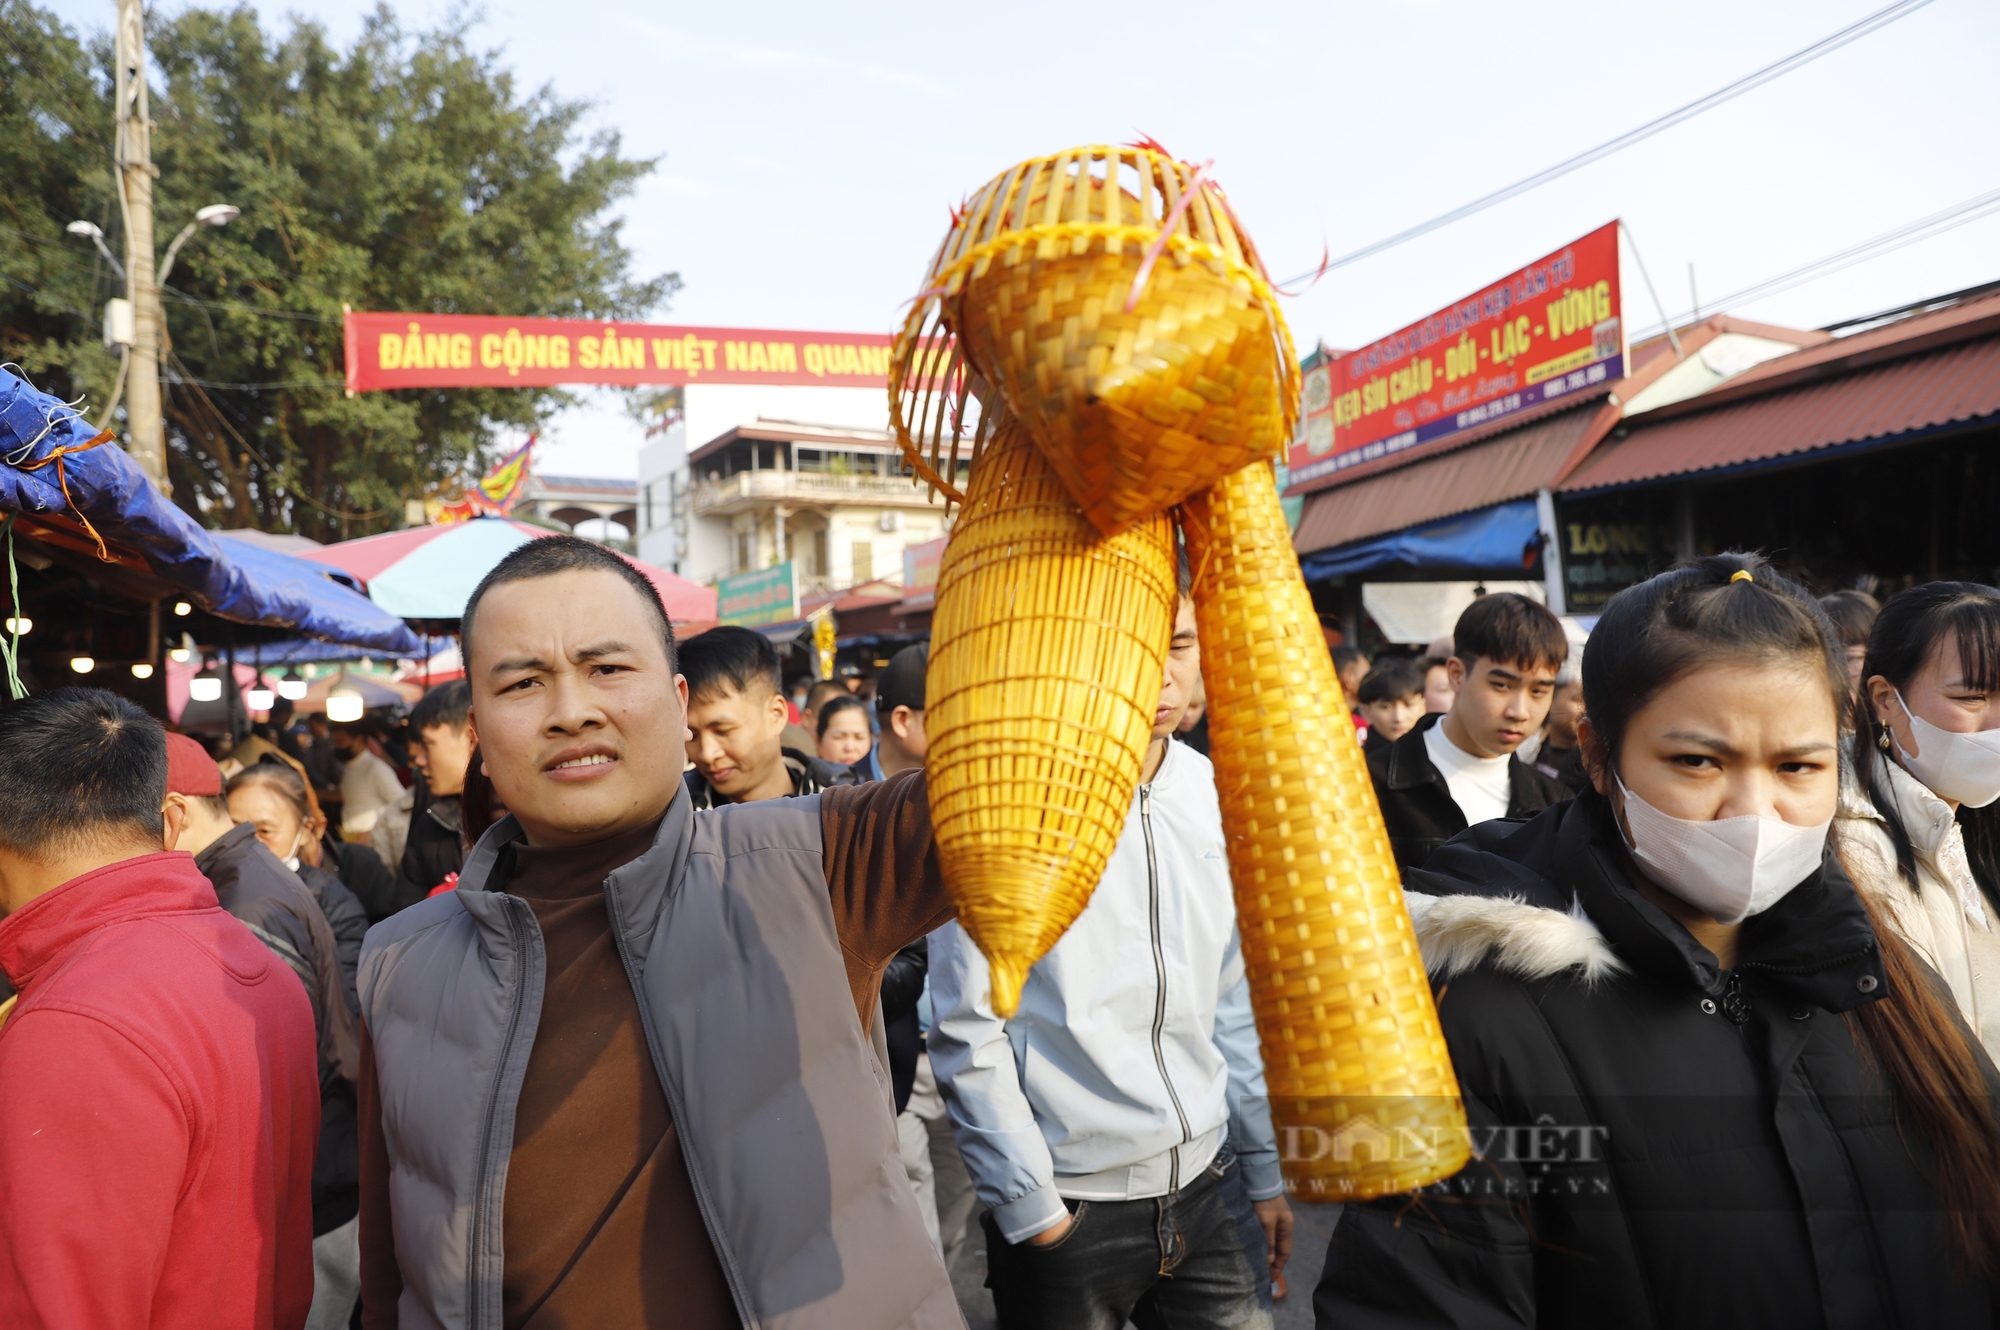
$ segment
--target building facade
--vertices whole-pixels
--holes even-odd
[[[796,559],[801,593],[810,596],[879,580],[901,583],[904,547],[934,539],[946,531],[944,507],[912,480],[887,425],[884,392],[845,388],[692,384],[676,391],[653,442],[640,451],[636,509],[638,557],[703,583]]]
[[[694,451],[689,460],[688,510],[690,539],[684,574],[701,583],[794,560],[802,595],[818,594],[880,580],[901,585],[904,547],[933,540],[945,532],[945,507],[914,479],[892,435],[885,431],[836,428],[765,421],[732,429]]]
[[[1368,592],[1383,585],[1536,577],[1551,607],[1589,621],[1619,591],[1687,558],[1728,549],[1761,550],[1820,592],[1856,585],[1886,593],[1928,579],[2000,580],[2000,540],[1984,517],[2000,499],[2000,468],[1991,463],[2000,433],[2000,282],[1813,330],[1779,328],[1721,316],[1633,346],[1630,371],[1596,398],[1507,426],[1435,458],[1360,476],[1309,495],[1294,540],[1321,614],[1366,647],[1388,635],[1368,617]]]
[[[549,476],[530,469],[512,515],[543,525],[557,526],[635,555],[638,526],[635,482],[612,478]]]
[[[812,386],[774,386],[696,383],[664,393],[662,413],[649,442],[639,453],[636,512],[639,558],[693,578],[695,537],[688,453],[736,427],[766,421],[809,421],[827,427],[881,430],[887,425],[886,395],[882,390]],[[703,558],[704,569],[715,561]]]

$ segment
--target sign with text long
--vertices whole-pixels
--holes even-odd
[[[580,384],[635,386],[701,383],[884,388],[892,336],[885,334],[825,333],[495,316],[349,312],[344,318],[346,387],[353,392],[402,388],[463,387],[537,387]]]
[[[1442,310],[1370,345],[1306,368],[1300,430],[1288,453],[1292,494],[1324,487],[1349,468],[1400,454],[1441,450],[1455,435],[1622,376],[1625,361],[1617,225],[1615,220]]]

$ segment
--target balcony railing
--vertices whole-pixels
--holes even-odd
[[[761,470],[741,472],[714,480],[698,480],[693,487],[693,510],[697,516],[737,510],[760,503],[831,503],[860,501],[923,504],[929,501],[926,489],[906,476],[889,476],[855,473]]]

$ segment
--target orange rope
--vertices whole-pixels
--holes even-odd
[[[59,446],[42,458],[21,464],[18,469],[24,471],[36,471],[51,464],[55,465],[59,486],[71,511],[83,525],[97,545],[99,558],[107,563],[113,561],[105,541],[70,495],[67,486],[64,458],[68,455],[88,450],[114,440],[114,433],[106,428],[84,444]]]

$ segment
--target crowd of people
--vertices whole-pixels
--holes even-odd
[[[1123,834],[1087,908],[1029,975],[1013,1018],[992,1012],[985,958],[955,921],[928,820],[925,647],[902,650],[867,687],[787,681],[762,634],[723,626],[677,642],[652,585],[599,545],[550,537],[509,554],[475,590],[460,622],[466,679],[432,688],[399,726],[276,723],[225,749],[173,732],[110,692],[62,689],[0,709],[0,1325],[30,1327],[650,1326],[959,1327],[952,1277],[982,1243],[995,1316],[1005,1330],[1270,1325],[1294,1235],[1235,916],[1186,573],[1139,785]],[[1322,1326],[1992,1325],[2000,1311],[2000,590],[1956,582],[1816,599],[1754,555],[1702,558],[1618,594],[1578,650],[1561,620],[1522,595],[1483,594],[1423,653],[1333,651],[1393,851],[1473,1133],[1473,1163],[1420,1191],[1343,1206],[1310,1300]]]

